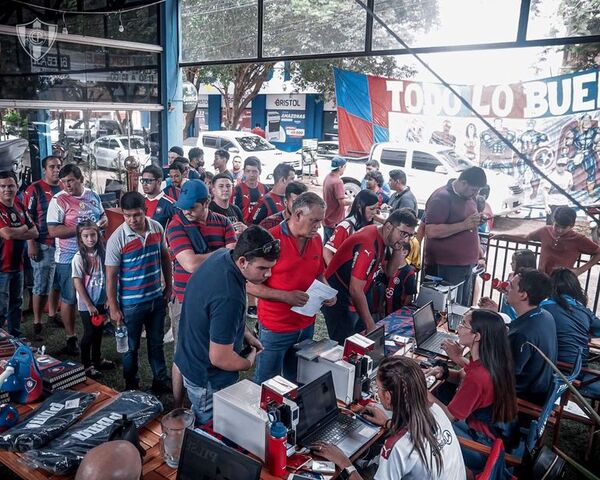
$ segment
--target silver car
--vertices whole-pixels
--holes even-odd
[[[146,166],[150,163],[150,150],[144,142],[143,138],[139,136],[113,135],[101,137],[87,145],[87,157],[83,156],[88,162],[95,161],[96,168],[117,169],[122,169],[124,160],[129,156],[133,156],[138,159],[142,168]]]

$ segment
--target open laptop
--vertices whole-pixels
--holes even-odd
[[[455,341],[458,337],[453,334],[437,331],[433,308],[433,302],[430,302],[425,305],[416,311],[413,315],[416,349],[417,353],[422,353],[429,356],[434,355],[447,357],[446,353],[441,347],[441,343],[445,340]]]
[[[207,435],[190,429],[186,429],[181,451],[176,480],[259,480],[262,467],[261,463],[225,445],[218,440]]]
[[[338,409],[332,374],[329,370],[324,375],[301,387],[298,391],[296,400],[299,410],[299,422],[296,430],[297,442],[304,447],[309,447],[319,440],[337,445],[349,458],[378,433],[378,430],[353,417],[344,414]]]
[[[370,375],[370,379],[374,377],[377,371],[378,367],[380,363],[385,357],[385,327],[386,326],[382,325],[365,336],[370,340],[374,341],[375,345],[372,351],[368,353],[372,360],[372,371]]]

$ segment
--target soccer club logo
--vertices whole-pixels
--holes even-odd
[[[29,23],[15,25],[19,41],[24,49],[32,59],[36,62],[43,58],[49,51],[52,47],[56,39],[57,29],[57,25],[45,23],[37,18]]]

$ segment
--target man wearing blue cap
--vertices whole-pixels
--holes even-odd
[[[332,234],[337,224],[345,218],[345,207],[351,204],[352,200],[346,197],[343,181],[340,179],[345,170],[346,160],[339,156],[334,156],[331,161],[331,171],[325,178],[323,182],[323,198],[326,204],[325,216],[323,221],[324,231],[324,244],[328,241]]]
[[[179,199],[174,205],[180,209],[172,218],[167,227],[166,235],[173,264],[173,289],[175,298],[170,310],[171,321],[175,345],[177,345],[178,327],[185,290],[191,276],[212,253],[222,247],[234,248],[236,241],[235,231],[230,221],[224,216],[209,210],[209,197],[207,188],[204,182],[199,180],[188,180],[182,187]],[[174,364],[172,371],[175,407],[181,406],[183,399],[183,385],[180,373]]]

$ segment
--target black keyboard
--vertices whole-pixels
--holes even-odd
[[[340,414],[337,419],[324,427],[317,432],[305,439],[303,443],[306,445],[311,445],[318,441],[335,444],[339,442],[349,435],[348,434],[356,430],[362,426],[361,422],[354,419],[348,415]]]

